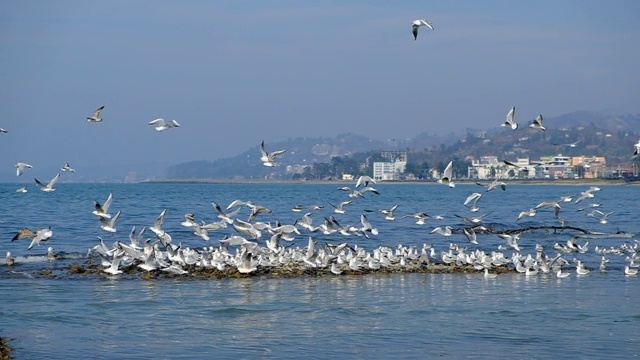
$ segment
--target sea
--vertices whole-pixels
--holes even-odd
[[[600,184],[591,197],[575,204],[577,197],[592,185],[514,185],[484,193],[478,204],[480,211],[472,212],[462,204],[470,194],[487,190],[475,184],[459,184],[454,188],[432,183],[374,184],[380,195],[366,192],[363,198],[350,198],[337,187],[356,185],[351,183],[179,183],[81,184],[61,182],[48,194],[29,184],[27,194],[14,191],[24,184],[0,184],[0,337],[9,338],[15,359],[69,358],[186,359],[243,359],[266,358],[291,359],[374,359],[483,358],[534,359],[564,358],[587,359],[628,359],[640,357],[640,276],[624,275],[624,265],[633,264],[631,251],[640,237],[639,186]],[[513,271],[486,279],[482,272],[424,273],[381,273],[291,277],[249,276],[242,278],[205,279],[188,275],[145,279],[141,274],[67,274],[66,269],[73,263],[86,263],[88,250],[99,243],[99,236],[106,243],[127,242],[131,228],[151,227],[162,210],[168,210],[162,227],[183,247],[218,246],[218,240],[235,233],[232,227],[211,231],[206,242],[181,225],[186,213],[193,213],[198,221],[217,221],[213,201],[224,207],[235,200],[250,201],[273,210],[255,219],[264,222],[292,224],[305,213],[290,210],[296,206],[320,205],[324,208],[312,212],[315,226],[331,214],[343,225],[358,224],[363,213],[380,233],[368,237],[301,232],[291,246],[306,247],[310,235],[320,243],[345,243],[364,248],[432,245],[439,255],[455,244],[468,250],[501,251],[508,257],[514,252],[495,234],[478,234],[478,245],[471,244],[460,231],[466,217],[485,215],[481,223],[494,229],[545,228],[521,233],[521,255],[536,254],[535,245],[542,245],[550,258],[559,253],[553,246],[573,241],[589,250],[562,254],[569,277],[560,279],[554,273],[527,275]],[[573,196],[572,202],[561,202],[560,218],[568,225],[596,234],[573,238],[581,232],[550,228],[560,225],[551,208],[539,209],[537,215],[516,221],[519,213],[546,201],[557,201],[562,196]],[[103,203],[111,192],[113,196],[110,212],[122,211],[114,234],[103,231],[94,211],[94,200]],[[10,241],[20,228],[43,228],[51,226],[53,237],[28,251],[29,239]],[[436,226],[453,226],[454,234],[448,238],[431,232]],[[432,216],[423,226],[407,215],[422,211]],[[379,210],[390,208],[398,204],[395,221],[385,220]],[[344,214],[335,214],[331,205],[350,200]],[[577,276],[575,261],[581,260],[591,273]],[[606,272],[598,271],[603,249],[608,250]],[[4,265],[4,254],[9,250],[17,262],[12,266]],[[52,246],[59,259],[51,263],[46,257],[47,248]],[[594,210],[609,214],[606,224]],[[236,216],[245,220],[249,214],[245,208]]]

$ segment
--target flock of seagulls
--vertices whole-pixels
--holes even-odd
[[[259,220],[272,213],[271,209],[251,201],[236,200],[224,208],[216,202],[211,203],[217,218],[213,221],[198,221],[192,212],[185,214],[181,226],[193,230],[193,234],[209,246],[191,248],[175,242],[173,237],[163,228],[168,209],[163,210],[148,229],[152,235],[147,237],[147,226],[138,231],[133,226],[126,242],[118,239],[109,247],[100,236],[99,244],[90,248],[87,255],[99,257],[102,272],[114,276],[124,273],[123,269],[133,267],[147,272],[158,271],[179,275],[188,274],[191,267],[212,268],[223,271],[231,267],[242,274],[256,273],[261,268],[296,266],[302,268],[325,269],[331,274],[340,275],[349,271],[367,271],[383,269],[406,269],[435,265],[469,267],[482,272],[485,278],[497,278],[495,270],[508,265],[527,276],[546,273],[562,278],[571,276],[571,272],[563,271],[573,263],[576,275],[584,276],[592,272],[582,260],[574,257],[588,252],[588,242],[579,244],[577,235],[564,244],[554,243],[555,255],[549,255],[544,245],[536,244],[535,253],[524,254],[520,242],[521,232],[493,232],[484,222],[491,213],[477,215],[488,192],[498,189],[507,192],[507,184],[497,179],[488,184],[476,183],[485,190],[472,192],[461,202],[470,215],[456,215],[458,223],[433,227],[428,233],[448,239],[460,238],[464,245],[451,242],[445,251],[438,253],[433,245],[388,247],[381,245],[370,251],[345,241],[318,243],[317,237],[358,237],[369,239],[382,234],[365,213],[358,214],[359,221],[344,225],[343,219],[353,201],[364,201],[369,196],[380,196],[381,192],[371,186],[377,182],[369,176],[360,176],[353,187],[345,186],[337,187],[349,198],[336,204],[327,201],[333,214],[324,216],[320,224],[314,225],[314,215],[324,209],[324,205],[294,205],[291,211],[305,214],[290,224]],[[580,193],[543,201],[517,213],[515,221],[530,220],[549,209],[561,227],[567,224],[562,215],[571,204],[575,205],[595,197],[600,188],[592,187]],[[596,253],[602,256],[597,270],[607,272],[608,255],[625,256],[624,275],[635,276],[638,272],[638,249],[640,242],[605,249],[596,247]],[[445,216],[418,212],[396,216],[401,204],[394,204],[387,208],[363,210],[370,214],[381,214],[380,221],[400,221],[406,218],[421,226],[432,220],[445,221]],[[122,212],[110,213],[113,197],[111,192],[103,203],[95,201],[92,214],[97,217],[100,230],[118,236],[117,224]],[[12,240],[31,239],[28,250],[52,239],[53,233],[51,227],[32,230],[26,227],[16,233]],[[594,209],[601,204],[592,203],[578,209],[601,224],[606,224],[613,213]],[[260,145],[260,160],[265,167],[278,166],[276,159],[287,150],[267,151],[263,140]],[[176,120],[167,121],[158,117],[147,124],[159,132],[181,126]],[[497,236],[504,244],[489,252],[479,249],[484,236]],[[455,188],[452,160],[436,182]],[[422,26],[434,30],[433,24],[424,18],[412,21],[412,34],[415,41]],[[35,182],[43,192],[53,192],[60,177],[59,173],[46,184],[35,178]],[[513,105],[501,126],[514,130],[518,129]],[[100,106],[86,120],[91,123],[103,122],[101,115],[106,106]],[[544,131],[543,117],[540,113],[528,127]],[[32,168],[30,164],[19,162],[15,164],[17,177]],[[233,232],[217,240],[216,245],[209,245],[214,231]],[[16,258],[8,251],[4,260],[7,266],[16,266]],[[53,262],[58,258],[50,246],[46,257]],[[634,147],[634,158],[640,155],[640,140]],[[76,172],[67,162],[61,172]],[[304,246],[296,246],[300,237],[304,237]],[[17,192],[27,192],[27,187],[21,187]],[[239,218],[249,212],[246,220]],[[575,147],[577,142],[565,146]],[[504,163],[517,168],[516,164]],[[0,128],[0,133],[8,132]]]
[[[158,132],[173,128],[181,127],[180,125],[176,120],[166,121],[160,117],[149,122],[148,125],[154,126]],[[59,180],[60,174],[58,174],[46,184],[43,183],[36,178],[35,181],[42,191],[49,192],[55,191],[54,185]],[[98,123],[103,122],[101,115],[102,111],[106,108],[102,106],[97,108],[92,115],[86,118],[88,123]],[[17,162],[15,166],[16,168],[16,176],[20,176],[28,169],[32,169],[33,166],[24,162]],[[73,173],[77,171],[69,163],[65,163],[60,169],[62,172]],[[28,192],[27,186],[23,186],[15,191],[19,193],[24,193]],[[7,133],[7,130],[0,128],[0,133]],[[280,153],[275,152],[273,158]],[[266,166],[272,166],[276,164],[272,162],[271,164]]]
[[[501,126],[515,130],[519,127],[515,119],[515,114],[516,108],[514,105],[507,113],[505,122],[502,123]],[[542,114],[538,114],[529,126],[534,129],[543,130],[541,131],[546,131],[546,129],[543,125],[543,118]]]
[[[546,245],[536,244],[533,253],[525,253],[532,246],[520,244],[522,232],[492,231],[486,221],[492,212],[478,215],[488,194],[498,189],[508,194],[507,184],[498,180],[488,184],[476,183],[481,189],[461,198],[461,206],[470,214],[455,214],[456,221],[445,225],[433,226],[428,233],[449,241],[446,250],[438,252],[435,245],[425,243],[421,246],[379,246],[370,250],[348,242],[348,238],[375,239],[393,234],[380,232],[376,222],[400,222],[407,217],[416,225],[424,226],[433,221],[446,221],[446,215],[430,215],[426,212],[397,215],[402,207],[399,203],[380,209],[366,209],[358,215],[359,221],[351,223],[344,220],[349,218],[349,206],[357,201],[366,203],[368,197],[351,195],[354,190],[379,196],[384,195],[382,191],[364,190],[378,184],[372,177],[362,176],[351,186],[339,186],[335,191],[345,194],[345,200],[335,205],[328,201],[333,215],[319,215],[325,208],[323,204],[294,205],[290,211],[305,214],[290,224],[266,219],[274,211],[253,201],[237,199],[225,206],[212,202],[215,220],[201,221],[191,212],[185,214],[180,226],[191,229],[194,237],[205,243],[202,247],[188,247],[177,241],[164,227],[168,209],[162,210],[154,222],[138,231],[133,226],[126,241],[119,239],[109,245],[98,235],[99,243],[88,250],[88,256],[99,258],[100,271],[110,276],[117,276],[126,272],[152,272],[185,275],[196,269],[208,269],[253,274],[265,268],[310,269],[336,275],[357,272],[382,270],[410,271],[431,266],[457,267],[479,271],[487,278],[494,278],[507,267],[527,276],[548,274],[563,278],[571,276],[570,266],[576,276],[586,276],[593,271],[579,256],[589,252],[589,242],[580,242],[581,236],[573,236],[565,243],[556,243],[551,248],[556,254],[550,254]],[[602,204],[593,202],[601,188],[593,186],[578,193],[531,204],[520,204],[529,208],[513,215],[516,223],[525,217],[531,221],[548,209],[560,226],[565,226],[564,213],[571,210],[574,214],[586,213],[585,219],[594,218],[603,225],[613,213],[598,211]],[[596,247],[595,252],[602,258],[597,268],[601,272],[607,272],[610,255],[625,256],[625,276],[635,276],[639,267],[638,252],[640,240],[615,247],[605,248]],[[100,230],[119,238],[120,230],[116,227],[122,211],[111,213],[115,198],[110,192],[104,202],[94,201],[93,215],[97,217]],[[51,227],[33,231],[28,228],[21,229],[12,240],[32,239],[28,249],[52,239]],[[482,250],[488,236],[500,239],[499,245],[490,251]],[[7,253],[5,265],[16,266],[18,261],[11,253]],[[54,262],[56,255],[50,247],[47,257]],[[214,231],[221,233],[215,241]],[[322,221],[316,223],[317,216],[322,216]]]

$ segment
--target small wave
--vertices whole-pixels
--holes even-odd
[[[213,310],[211,311],[216,314],[229,315],[239,314],[252,313],[265,312],[269,310],[257,309],[251,309],[235,307],[227,307],[229,308],[224,308]]]

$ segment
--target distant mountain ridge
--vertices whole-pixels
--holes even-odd
[[[272,168],[263,166],[259,160],[259,144],[236,156],[222,159],[191,161],[168,167],[166,179],[234,178],[259,179],[275,175],[284,177],[287,165],[313,165],[317,163],[330,163],[333,157],[347,157],[382,151],[405,150],[409,152],[409,162],[431,163],[446,162],[450,159],[464,159],[470,156],[477,158],[486,155],[494,155],[502,158],[529,157],[533,159],[541,156],[560,153],[567,155],[593,155],[608,156],[608,162],[624,162],[637,139],[640,126],[640,114],[616,116],[591,111],[576,111],[544,120],[545,132],[528,128],[530,120],[518,119],[520,127],[517,131],[506,130],[498,126],[487,130],[469,129],[444,136],[432,135],[425,131],[410,139],[390,139],[382,141],[351,133],[338,135],[334,138],[322,137],[300,137],[272,143],[265,141],[266,150],[287,149],[286,153],[278,158],[279,166]],[[552,145],[579,141],[580,146],[569,149]]]

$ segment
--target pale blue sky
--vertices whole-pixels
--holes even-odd
[[[19,160],[35,166],[18,180],[31,181],[33,176],[49,179],[67,161],[86,174],[98,171],[99,164],[134,170],[139,167],[163,173],[166,166],[187,160],[214,159],[234,155],[264,140],[268,143],[300,136],[332,136],[349,131],[378,139],[413,137],[420,132],[447,133],[468,127],[485,128],[500,125],[511,105],[517,107],[516,119],[524,123],[540,112],[548,118],[576,110],[610,110],[616,113],[639,113],[640,1],[401,1],[82,1],[0,1],[0,126],[10,132],[0,136],[0,179],[16,180],[14,164]],[[147,123],[157,117],[178,120],[183,127],[157,134]],[[435,32],[422,28],[416,42],[411,35],[411,20],[427,17],[435,26]],[[84,118],[104,104],[103,124],[88,124]]]

